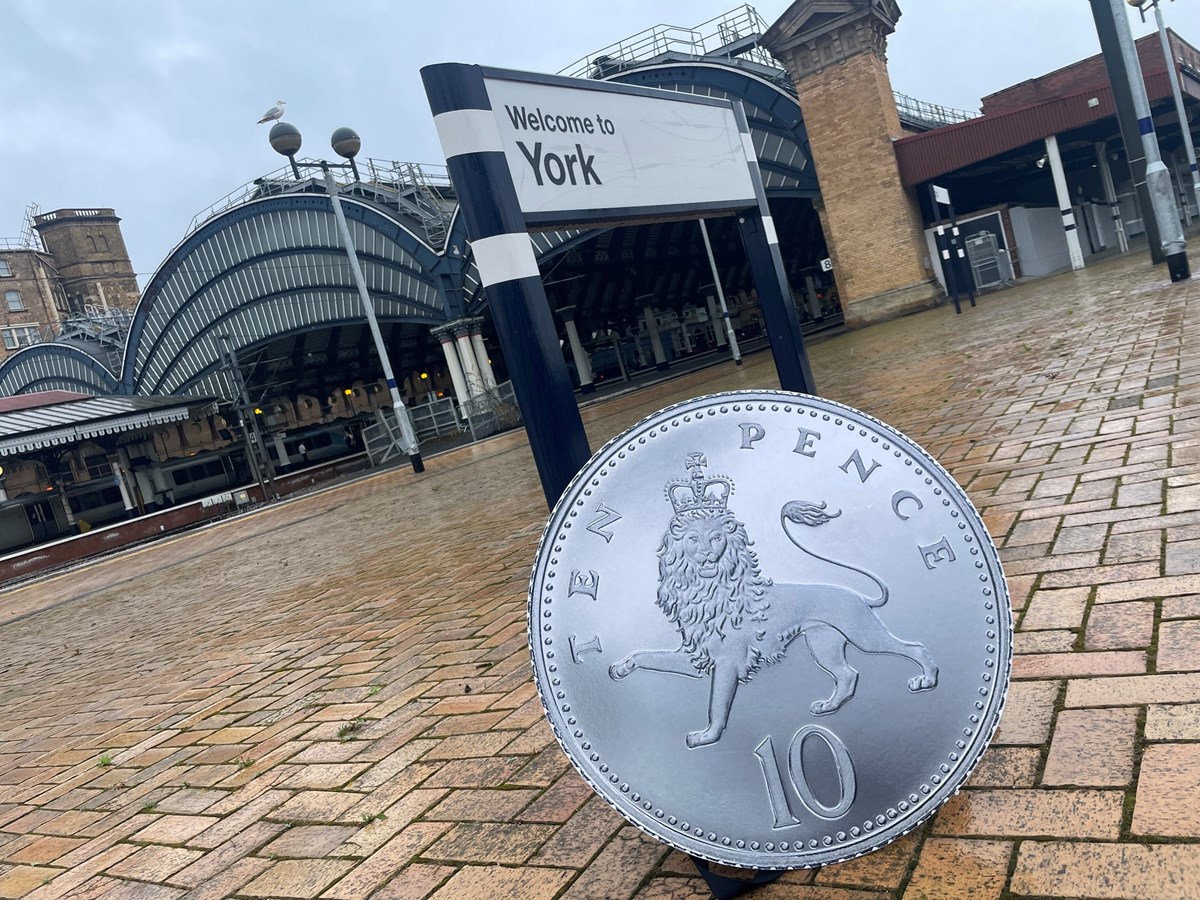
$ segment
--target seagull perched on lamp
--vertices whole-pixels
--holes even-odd
[[[261,124],[281,119],[284,112],[285,100],[277,100],[275,105],[273,106],[259,119],[257,124]]]

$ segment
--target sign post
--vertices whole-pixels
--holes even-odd
[[[963,281],[972,307],[976,306],[976,296],[973,276],[960,235],[956,215],[949,191],[945,188],[931,183],[929,186],[936,224],[935,243],[942,259],[943,270],[955,308],[956,314],[962,314],[958,285],[959,279]],[[941,206],[947,206],[949,213],[951,230],[949,236],[945,232],[945,228]]]
[[[781,385],[785,390],[813,393],[815,389],[745,115],[729,101],[601,82],[446,63],[422,68],[422,77],[451,178],[457,190],[481,283],[485,288],[548,503],[552,506],[591,455],[527,231],[736,214],[755,279]]]

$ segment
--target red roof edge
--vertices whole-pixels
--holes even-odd
[[[948,173],[1056,134],[1060,134],[1116,115],[1111,88],[1107,85],[1084,88],[1064,96],[1005,112],[981,117],[897,140],[893,144],[903,185],[911,187]],[[1146,76],[1147,92],[1151,101],[1171,95],[1170,81],[1164,66],[1162,71]],[[1087,106],[1092,97],[1099,101],[1097,106]]]
[[[61,390],[53,390],[16,395],[0,399],[0,413],[7,413],[81,400],[93,399],[91,395]]]

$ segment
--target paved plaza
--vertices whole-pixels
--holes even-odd
[[[531,680],[525,625],[526,581],[547,512],[523,432],[432,458],[423,477],[395,469],[0,594],[0,897],[55,898],[531,898],[679,900],[709,896],[687,859],[644,836],[591,794],[554,743]],[[770,898],[1200,897],[1200,307],[1200,280],[1174,286],[1140,254],[985,297],[958,317],[947,307],[817,343],[810,350],[821,394],[860,408],[905,431],[938,458],[967,490],[1001,549],[1018,625],[1014,679],[999,734],[965,789],[919,830],[867,857],[815,871],[795,871],[752,896]],[[583,411],[593,446],[669,402],[716,390],[777,386],[769,354],[756,354],[739,370],[728,363],[590,406]]]

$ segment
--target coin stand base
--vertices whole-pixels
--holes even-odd
[[[688,856],[705,882],[715,900],[730,900],[748,893],[759,887],[777,881],[785,871],[757,871],[752,879],[737,879],[713,873],[707,861],[694,856]]]

